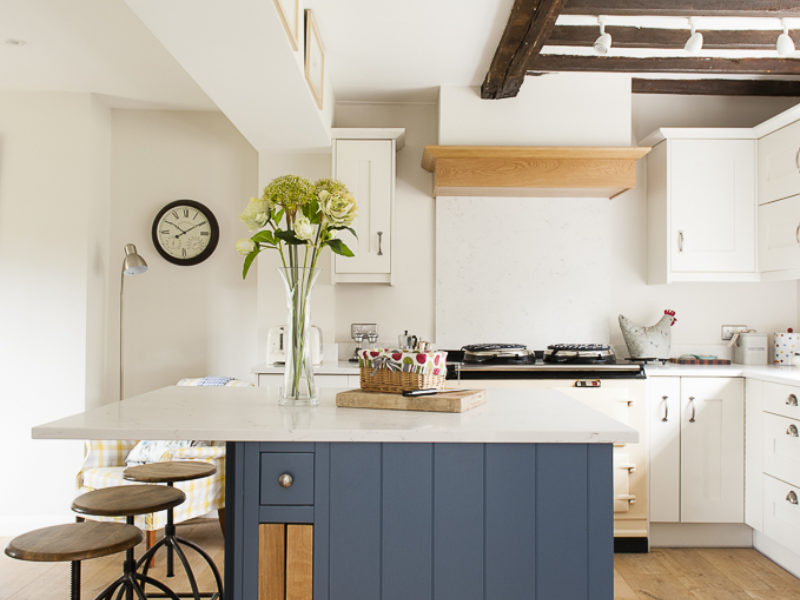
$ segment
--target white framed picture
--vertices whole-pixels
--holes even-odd
[[[290,41],[293,50],[297,51],[300,46],[301,20],[301,4],[300,0],[274,0],[276,8]]]
[[[309,86],[319,108],[323,108],[324,64],[324,50],[316,23],[311,10],[306,8],[305,13],[305,75]]]

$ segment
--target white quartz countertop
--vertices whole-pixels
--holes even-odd
[[[800,384],[800,368],[792,366],[764,365],[742,365],[738,364],[724,365],[682,365],[670,363],[664,365],[646,365],[645,370],[648,377],[742,377],[778,383]]]
[[[314,373],[318,375],[360,375],[358,363],[341,360],[337,362],[324,362],[320,365],[314,367]],[[262,363],[251,370],[255,374],[283,374],[285,369],[284,364],[274,364]]]
[[[524,443],[605,443],[638,441],[638,433],[633,429],[559,392],[550,390],[488,390],[488,403],[469,411],[457,414],[345,408],[335,407],[335,394],[342,389],[325,388],[320,392],[320,406],[288,408],[277,405],[278,388],[204,387],[186,387],[170,386],[32,428],[33,438],[44,439],[189,439],[239,441],[402,442]]]

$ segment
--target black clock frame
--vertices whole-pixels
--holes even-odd
[[[167,204],[158,212],[153,221],[151,232],[152,241],[159,254],[167,261],[180,266],[190,266],[198,264],[207,259],[215,250],[219,240],[219,226],[216,218],[211,210],[200,202],[188,199],[179,199]],[[209,244],[201,253],[194,257],[183,259],[172,256],[163,249],[159,242],[157,234],[158,224],[164,214],[175,208],[177,206],[188,206],[194,208],[202,213],[208,221],[211,229]]]

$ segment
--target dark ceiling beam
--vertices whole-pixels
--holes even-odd
[[[784,0],[568,0],[561,14],[632,16],[731,16],[754,17],[800,17],[800,6],[796,1]]]
[[[689,95],[766,96],[779,97],[777,96],[800,97],[800,81],[770,80],[741,80],[719,79],[656,79],[632,78],[632,94],[674,94]]]
[[[614,48],[655,48],[682,49],[690,34],[687,23],[687,30],[614,26],[607,25],[604,30],[611,35]],[[777,37],[781,32],[777,30],[706,30],[698,29],[704,36],[703,49],[728,49],[741,50],[746,49],[775,50]],[[598,26],[556,26],[544,45],[565,46],[582,46],[591,47],[599,33]],[[800,31],[791,31],[790,33],[796,45],[800,47]]]
[[[556,20],[566,0],[515,0],[506,26],[488,72],[481,87],[481,97],[485,99],[496,99],[516,96],[524,80],[529,62],[541,49],[545,41],[552,31]]]
[[[744,58],[688,57],[656,57],[642,58],[554,55],[549,54],[535,56],[528,65],[529,71],[533,74],[538,71],[553,72],[568,71],[615,72],[642,73],[689,73],[734,74],[789,75],[800,75],[800,60],[769,58]]]

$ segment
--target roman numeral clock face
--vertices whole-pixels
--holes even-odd
[[[212,212],[199,202],[188,200],[178,200],[168,204],[160,210],[153,222],[152,239],[157,250],[167,261],[180,265],[193,265],[203,261],[213,253],[219,239],[219,229],[217,221]]]

